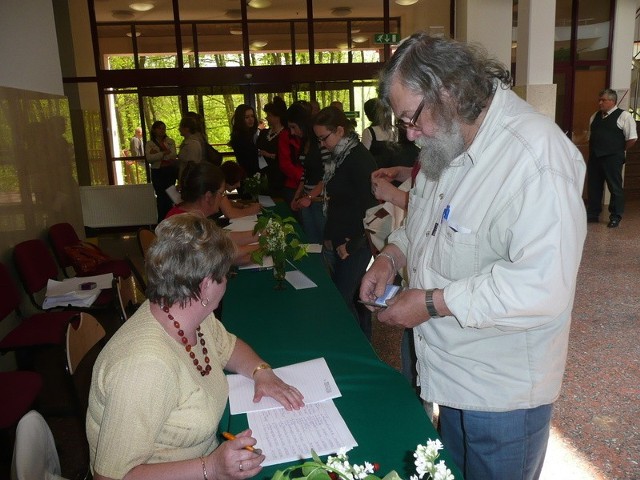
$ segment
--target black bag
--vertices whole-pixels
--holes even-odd
[[[221,166],[223,158],[222,154],[212,146],[208,143],[205,142],[205,160],[217,166]]]

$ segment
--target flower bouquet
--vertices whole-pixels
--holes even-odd
[[[322,462],[316,453],[312,451],[312,460],[299,465],[292,466],[275,473],[271,480],[401,480],[400,476],[393,470],[383,477],[378,476],[374,473],[379,469],[378,465],[367,462],[363,465],[350,464],[345,451],[341,450],[336,456],[328,456],[326,464]],[[432,480],[454,480],[454,476],[443,460],[435,463],[443,446],[439,439],[435,440],[428,440],[426,445],[418,445],[414,454],[417,475],[412,475],[411,480],[425,479]]]
[[[276,280],[276,289],[284,289],[285,271],[287,260],[298,260],[307,254],[305,245],[301,244],[297,233],[294,227],[296,220],[292,217],[283,218],[276,214],[264,215],[259,218],[254,228],[254,234],[258,232],[259,238],[259,247],[251,253],[251,257],[254,262],[262,265],[264,256],[267,255],[272,257],[274,266],[274,277]]]

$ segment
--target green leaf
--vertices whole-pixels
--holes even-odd
[[[311,453],[312,457],[314,461],[323,465],[324,465],[320,458],[314,450],[312,448]]]
[[[307,253],[305,249],[301,249],[295,254],[294,259],[294,261],[298,260],[307,255]]]
[[[395,470],[391,471],[385,475],[382,480],[402,480]]]
[[[327,472],[323,469],[318,467],[307,476],[308,480],[330,480],[330,477]]]
[[[287,476],[286,478],[283,472],[284,471],[279,470],[275,472],[271,480],[286,480]]]
[[[258,250],[254,250],[251,254],[251,258],[253,262],[262,265],[265,252],[261,249],[256,249]]]
[[[377,476],[372,474],[368,474],[363,480],[381,480],[380,477]]]

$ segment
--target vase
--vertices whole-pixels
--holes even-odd
[[[273,275],[276,283],[273,289],[279,290],[283,290],[287,287],[285,287],[286,263],[286,258],[275,258],[274,256],[273,261],[274,262],[273,269]]]

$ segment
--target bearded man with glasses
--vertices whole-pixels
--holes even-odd
[[[410,287],[395,296],[377,316],[381,322],[414,329],[418,376],[422,400],[440,405],[440,425],[442,440],[467,479],[538,479],[542,467],[548,439],[553,403],[559,395],[566,358],[571,314],[581,254],[586,233],[586,213],[581,195],[586,167],[580,152],[551,120],[512,93],[510,72],[479,49],[453,40],[417,33],[404,41],[381,72],[380,97],[393,112],[409,138],[421,147],[419,158],[420,168],[409,196],[406,224],[390,235],[389,242],[363,278],[359,298],[370,303],[391,283],[398,269],[407,268]]]

